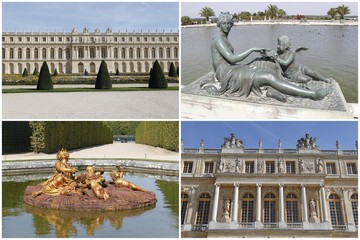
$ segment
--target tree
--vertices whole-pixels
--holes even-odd
[[[104,60],[102,60],[97,76],[95,85],[95,89],[110,89],[112,88],[112,84],[110,76],[108,70],[107,65]]]
[[[271,5],[267,6],[267,10],[265,11],[267,16],[269,16],[269,17],[274,19],[278,17],[278,12],[279,10],[277,6],[275,5],[269,4]]]
[[[334,19],[338,13],[337,9],[335,8],[330,8],[330,10],[326,13],[332,18],[330,19]]]
[[[213,9],[209,7],[203,7],[199,13],[201,17],[205,17],[207,22],[209,22],[209,18],[216,15],[215,14],[215,13]]]
[[[117,69],[115,75],[118,76],[120,75],[119,69]]]
[[[38,81],[37,86],[37,90],[52,90],[53,88],[53,84],[49,70],[48,66],[46,62],[47,61],[44,61],[40,70],[39,78]]]
[[[33,72],[33,75],[38,75],[39,73],[36,67]]]
[[[55,68],[53,76],[57,76],[58,74],[58,72],[56,68]]]
[[[279,9],[278,12],[278,16],[279,18],[283,18],[286,17],[287,14],[286,13],[283,9]]]
[[[168,86],[167,82],[165,78],[164,74],[158,61],[156,60],[154,63],[152,68],[150,72],[149,84],[149,88],[167,88]]]
[[[22,77],[27,77],[28,75],[28,73],[27,68],[24,68],[22,75]]]
[[[251,13],[250,12],[242,11],[243,12],[239,13],[239,16],[241,20],[250,20],[251,16]]]
[[[238,22],[240,19],[240,14],[234,13],[233,16],[234,21]]]
[[[84,75],[87,76],[89,75],[87,70],[85,68]]]
[[[181,19],[181,25],[190,25],[191,24],[191,20],[189,16],[182,16]]]
[[[343,18],[344,20],[344,16],[350,14],[351,12],[349,8],[350,7],[344,6],[346,5],[342,5],[336,8],[337,10],[337,12],[340,16],[341,21]]]
[[[175,66],[174,66],[173,62],[171,62],[168,75],[170,77],[176,77],[174,78],[178,77],[177,73],[176,72]]]

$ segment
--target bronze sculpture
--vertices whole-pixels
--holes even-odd
[[[229,95],[237,97],[248,97],[251,92],[261,96],[266,89],[266,96],[274,98],[285,103],[286,99],[285,94],[289,95],[317,100],[322,99],[332,91],[331,87],[313,90],[301,87],[286,81],[273,71],[266,71],[253,65],[240,64],[240,62],[247,58],[251,53],[256,52],[265,55],[268,50],[263,48],[252,48],[240,54],[235,54],[234,49],[228,39],[228,35],[233,25],[232,15],[229,13],[220,13],[217,24],[221,31],[213,37],[211,47],[212,60],[215,73],[215,82],[205,82],[201,84],[201,88],[206,90],[210,95]]]
[[[100,199],[104,199],[106,201],[110,196],[107,191],[102,187],[107,185],[105,183],[105,178],[101,175],[104,173],[104,169],[102,168],[97,172],[93,166],[87,166],[86,171],[86,173],[81,174],[77,179],[79,183],[79,185],[83,188],[87,188],[87,187],[91,189],[96,197]]]
[[[124,169],[118,166],[117,165],[117,169],[112,171],[110,175],[112,179],[115,186],[116,187],[126,187],[133,190],[146,192],[147,190],[138,186],[133,183],[128,181],[123,178],[124,173]]]

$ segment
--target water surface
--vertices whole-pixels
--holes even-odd
[[[229,39],[235,49],[235,53],[240,53],[252,47],[261,47],[276,50],[277,42],[277,38],[283,35],[287,35],[292,41],[291,49],[294,50],[301,46],[310,48],[296,55],[296,62],[306,65],[326,76],[334,78],[339,84],[347,101],[357,103],[358,99],[358,36],[357,26],[315,26],[293,25],[254,25],[252,26],[234,26],[229,35]],[[186,85],[212,70],[210,47],[212,37],[219,31],[217,27],[194,27],[194,28],[181,28],[181,80],[183,85]],[[242,62],[246,63],[260,55],[256,53],[254,53]]]

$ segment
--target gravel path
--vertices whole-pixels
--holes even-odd
[[[146,159],[165,160],[177,162],[179,161],[179,153],[166,150],[166,149],[159,148],[141,144],[137,144],[132,142],[126,143],[114,142],[113,144],[109,144],[87,148],[69,151],[70,155],[70,159],[75,158],[95,158],[99,159],[110,158],[129,158]],[[56,154],[48,154],[40,153],[38,154],[31,152],[27,153],[21,154],[16,154],[2,155],[2,160],[26,160],[49,159],[56,159]]]
[[[2,103],[3,119],[102,119],[129,119],[133,120],[140,119],[178,119],[179,113],[179,91],[137,91],[135,92],[85,92],[63,93],[32,93],[10,94],[2,94]]]

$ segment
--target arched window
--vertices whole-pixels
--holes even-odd
[[[331,221],[332,225],[344,225],[342,211],[341,205],[341,201],[339,197],[335,194],[331,194],[329,197],[329,202]]]
[[[178,49],[176,46],[174,49],[174,58],[178,58]]]
[[[352,194],[351,199],[351,203],[352,209],[354,220],[356,227],[358,224],[358,195],[359,194],[356,193]]]
[[[84,49],[83,48],[79,48],[78,51],[78,57],[80,58],[84,58]]]
[[[118,58],[118,48],[114,48],[114,58]]]
[[[102,47],[101,50],[101,57],[103,58],[107,58],[107,51],[106,47]]]
[[[58,50],[58,59],[62,59],[63,57],[62,50],[60,47]]]
[[[18,59],[22,59],[22,50],[20,47],[18,50]]]
[[[139,48],[137,48],[136,53],[138,59],[142,58],[141,57],[141,49]]]
[[[208,193],[204,193],[202,194],[201,194],[198,202],[198,206],[196,220],[196,224],[208,224],[209,217],[210,203],[210,196]]]
[[[149,58],[148,53],[148,48],[144,48],[144,58],[147,59]]]
[[[140,62],[137,62],[137,72],[142,72],[142,66]]]
[[[34,59],[39,59],[39,52],[38,48],[35,48],[34,51]]]
[[[125,59],[126,57],[126,50],[127,49],[123,48],[121,50],[121,58]]]
[[[53,59],[55,58],[55,52],[54,48],[51,48],[50,51],[50,58]]]
[[[269,193],[265,195],[264,200],[264,214],[263,212],[264,223],[275,223],[276,221],[276,198],[274,194],[270,193]]]
[[[181,193],[181,225],[183,225],[185,221],[185,218],[188,204],[189,198],[188,194],[184,193]]]
[[[90,47],[90,58],[95,58],[96,56],[95,51],[95,47]]]
[[[298,211],[298,200],[296,195],[292,193],[291,193],[286,196],[286,218],[287,223],[297,223],[299,222]]]
[[[14,49],[12,48],[10,48],[10,54],[9,58],[12,59],[14,59]]]
[[[156,50],[157,49],[153,48],[151,50],[151,56],[152,58],[156,58]]]
[[[66,48],[66,59],[70,59],[71,55],[70,48]]]
[[[30,48],[27,48],[26,51],[26,59],[30,59]]]
[[[46,59],[47,54],[46,53],[46,48],[43,48],[42,51],[42,59]]]
[[[171,56],[170,52],[170,48],[167,48],[166,51],[166,57],[169,58],[170,58],[170,54]]]
[[[134,58],[133,49],[134,48],[129,48],[129,58],[132,59]]]
[[[5,59],[5,48],[2,48],[2,59]]]
[[[161,48],[159,48],[159,58],[163,58],[163,49]]]
[[[248,193],[244,195],[242,199],[242,210],[241,215],[242,223],[249,223],[254,222],[254,197],[252,194]]]

